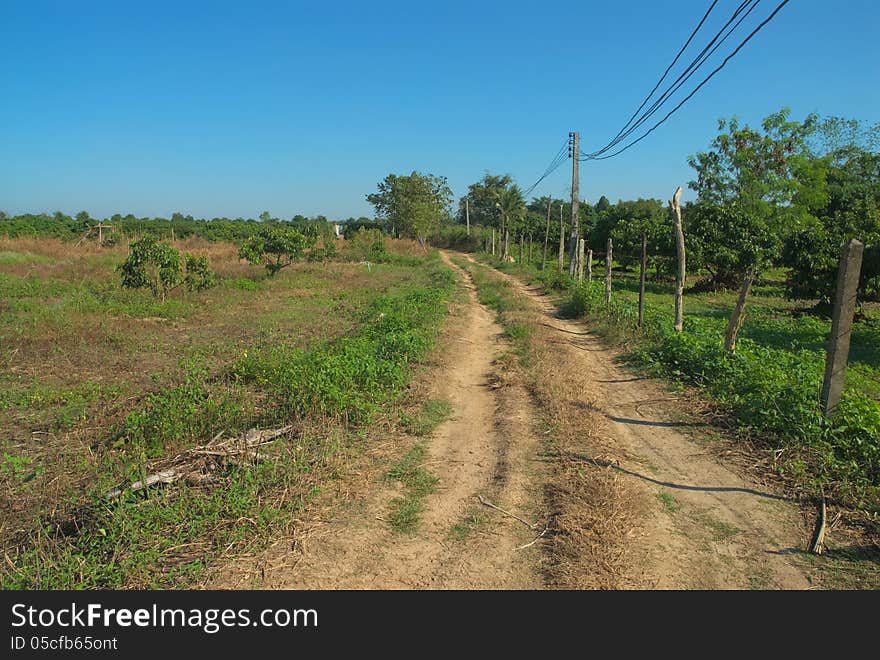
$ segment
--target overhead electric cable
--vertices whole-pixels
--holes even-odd
[[[645,138],[663,123],[689,100],[715,75],[724,68],[727,63],[768,23],[772,20],[785,5],[788,4],[789,0],[783,0],[767,18],[762,22],[739,44],[736,49],[723,60],[721,64],[717,67],[692,90],[687,96],[658,122],[651,127],[647,132],[621,149],[609,155],[599,156],[588,156],[584,160],[602,160],[614,157],[624,152]]]

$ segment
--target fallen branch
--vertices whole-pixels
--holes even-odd
[[[824,488],[820,487],[820,498],[821,496],[818,524],[813,541],[810,548],[810,552],[817,555],[822,555],[824,551],[824,542],[826,530],[827,515],[825,498],[824,493]]]
[[[137,491],[159,483],[171,483],[179,478],[181,474],[172,469],[163,471],[150,475],[143,480],[135,481],[129,486],[128,490],[133,491]],[[109,492],[104,496],[109,499],[117,497],[121,495],[124,489],[118,488]]]
[[[532,541],[524,545],[516,547],[516,550],[519,550],[527,548],[533,545],[549,531],[549,527],[547,527]]]
[[[130,486],[113,489],[105,494],[105,498],[112,499],[120,496],[125,490],[137,491],[159,484],[168,484],[184,477],[188,483],[206,483],[213,480],[209,475],[201,473],[205,470],[210,470],[219,463],[204,462],[206,457],[213,457],[221,461],[225,459],[235,463],[241,463],[243,458],[254,461],[265,460],[265,455],[259,454],[259,447],[273,441],[278,437],[289,432],[293,427],[289,425],[276,429],[268,429],[262,430],[250,429],[242,437],[219,441],[223,435],[222,431],[216,435],[206,444],[191,448],[171,458],[159,462],[166,468],[149,475],[145,479],[133,482]]]
[[[521,522],[531,529],[534,530],[538,528],[538,525],[530,523],[522,518],[499,507],[481,495],[478,495],[479,501],[484,505],[488,506],[497,510]]]

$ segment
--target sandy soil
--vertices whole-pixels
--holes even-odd
[[[627,584],[639,588],[760,589],[804,589],[812,587],[801,553],[810,535],[799,507],[764,485],[756,483],[719,461],[719,452],[698,422],[685,421],[687,404],[657,381],[641,377],[618,366],[618,352],[605,346],[582,321],[559,319],[554,305],[539,291],[512,279],[518,288],[537,303],[546,323],[558,333],[559,341],[570,360],[576,360],[590,377],[582,398],[583,408],[604,417],[607,440],[603,457],[583,455],[582,460],[610,466],[636,484],[642,500],[640,524],[630,540],[631,564]]]

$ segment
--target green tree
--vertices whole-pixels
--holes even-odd
[[[217,278],[210,269],[207,257],[186,254],[183,261],[179,251],[171,246],[158,241],[154,236],[149,235],[130,243],[128,258],[117,267],[121,274],[121,285],[126,288],[149,288],[154,295],[164,301],[170,291],[182,285],[192,291],[199,291],[214,286]]]
[[[469,186],[467,195],[461,198],[459,202],[457,219],[459,223],[465,223],[465,199],[468,200],[471,224],[500,228],[501,220],[497,205],[501,195],[514,182],[509,175],[494,175],[487,172],[481,180]]]
[[[502,259],[507,259],[509,255],[509,237],[512,224],[521,222],[521,218],[525,212],[525,202],[521,191],[517,185],[513,184],[502,190],[496,203],[501,216],[501,230],[503,237]]]
[[[439,228],[440,224],[449,217],[453,197],[445,177],[419,173],[414,171],[409,175],[401,175],[389,174],[378,186],[378,192],[366,196],[367,201],[374,206],[376,217],[388,223],[401,233],[417,240],[425,249],[428,236]]]
[[[787,281],[787,292],[790,298],[818,298],[818,309],[829,312],[835,289],[840,246],[854,237],[866,244],[858,290],[859,301],[880,298],[880,155],[875,151],[880,145],[880,125],[868,126],[861,122],[833,117],[822,122],[815,148],[814,170],[822,173],[816,179],[825,183],[820,193],[798,201],[806,206],[814,221],[800,228],[787,237],[783,250],[784,264],[791,268]]]
[[[741,293],[729,323],[725,341],[725,349],[735,351],[737,334],[744,318],[746,301],[753,281],[760,270],[780,257],[781,237],[806,220],[803,207],[792,203],[799,194],[808,194],[803,180],[816,173],[810,166],[807,140],[816,127],[816,117],[812,114],[803,122],[788,121],[789,111],[784,109],[765,118],[759,130],[741,126],[736,118],[719,121],[719,133],[713,141],[710,150],[689,158],[689,164],[697,171],[697,178],[688,185],[698,193],[705,223],[689,227],[690,239],[699,238],[695,230],[712,230],[716,244],[704,236],[702,257],[706,263],[712,262],[719,249],[735,255],[734,269],[741,282]]]
[[[246,239],[242,244],[239,251],[239,257],[255,265],[264,265],[270,277],[274,277],[280,270],[302,259],[307,248],[314,246],[317,236],[317,232],[306,227],[302,232],[294,229],[285,227],[268,226],[262,228],[258,233]]]
[[[624,268],[639,263],[641,252],[641,235],[645,231],[647,242],[648,264],[656,269],[659,274],[668,275],[672,273],[672,257],[674,253],[671,224],[668,211],[662,201],[655,199],[640,199],[633,201],[620,201],[606,210],[605,217],[614,246],[614,257]]]

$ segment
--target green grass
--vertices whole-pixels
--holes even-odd
[[[461,543],[469,538],[481,527],[489,520],[485,513],[478,509],[472,508],[467,513],[462,520],[455,524],[450,530],[450,538]]]
[[[385,479],[398,482],[403,486],[404,495],[395,498],[391,501],[388,521],[393,529],[401,533],[413,533],[417,528],[425,505],[424,499],[435,491],[438,479],[423,466],[428,451],[423,444],[415,444],[387,473]]]
[[[681,508],[681,503],[671,494],[665,491],[661,491],[657,496],[667,512],[671,514],[678,512]]]
[[[420,436],[431,436],[438,426],[448,419],[452,412],[453,408],[451,403],[445,400],[432,399],[424,402],[421,408],[416,416],[411,416],[401,412],[401,419],[404,430],[410,434]]]
[[[671,284],[651,282],[646,288],[645,328],[637,328],[638,283],[634,274],[616,272],[611,305],[604,305],[604,281],[577,284],[566,275],[506,263],[504,270],[563,295],[561,310],[565,315],[588,317],[592,327],[610,342],[625,346],[630,364],[682,384],[698,387],[729,411],[742,433],[786,451],[781,470],[811,489],[822,485],[846,502],[876,510],[880,503],[880,367],[880,319],[875,315],[855,327],[844,398],[834,418],[824,418],[819,401],[824,368],[824,345],[831,323],[801,312],[803,306],[781,298],[780,272],[770,273],[750,297],[745,324],[734,356],[723,351],[723,335],[736,292],[685,294],[685,332],[673,333]]]
[[[695,516],[695,520],[707,529],[715,541],[725,541],[742,532],[740,528],[720,520],[707,513]]]
[[[396,402],[416,365],[430,352],[442,325],[456,280],[435,255],[404,262],[393,258],[370,269],[335,264],[302,266],[254,287],[237,282],[181,301],[190,310],[186,325],[138,324],[119,344],[107,344],[117,306],[75,302],[82,282],[23,284],[13,278],[22,305],[17,313],[30,322],[17,349],[0,355],[0,383],[13,385],[2,390],[0,427],[17,432],[29,408],[41,406],[39,417],[67,410],[71,423],[51,426],[60,433],[49,442],[10,436],[1,441],[5,467],[0,479],[21,505],[14,524],[4,520],[3,548],[8,563],[0,582],[2,588],[166,588],[186,586],[198,580],[216,557],[258,546],[276,533],[325,485],[341,473],[337,453],[353,451],[376,416],[399,417]],[[279,426],[290,422],[303,431],[265,447],[268,459],[254,464],[227,463],[212,472],[209,486],[190,486],[182,482],[108,500],[103,493],[147,474],[154,459],[169,457],[222,431],[229,437],[250,427]],[[27,298],[48,288],[54,291],[71,327],[55,337],[66,359],[65,371],[21,379],[25,359],[38,364],[47,330]],[[403,530],[436,481],[420,464],[400,474],[406,495],[398,515]],[[443,402],[430,402],[419,417],[424,429],[433,428],[447,412]],[[105,347],[92,380],[77,365]],[[0,339],[17,331],[0,321]],[[139,364],[135,369],[119,368],[127,359]],[[91,332],[91,346],[75,335]],[[168,345],[169,333],[182,345]]]

